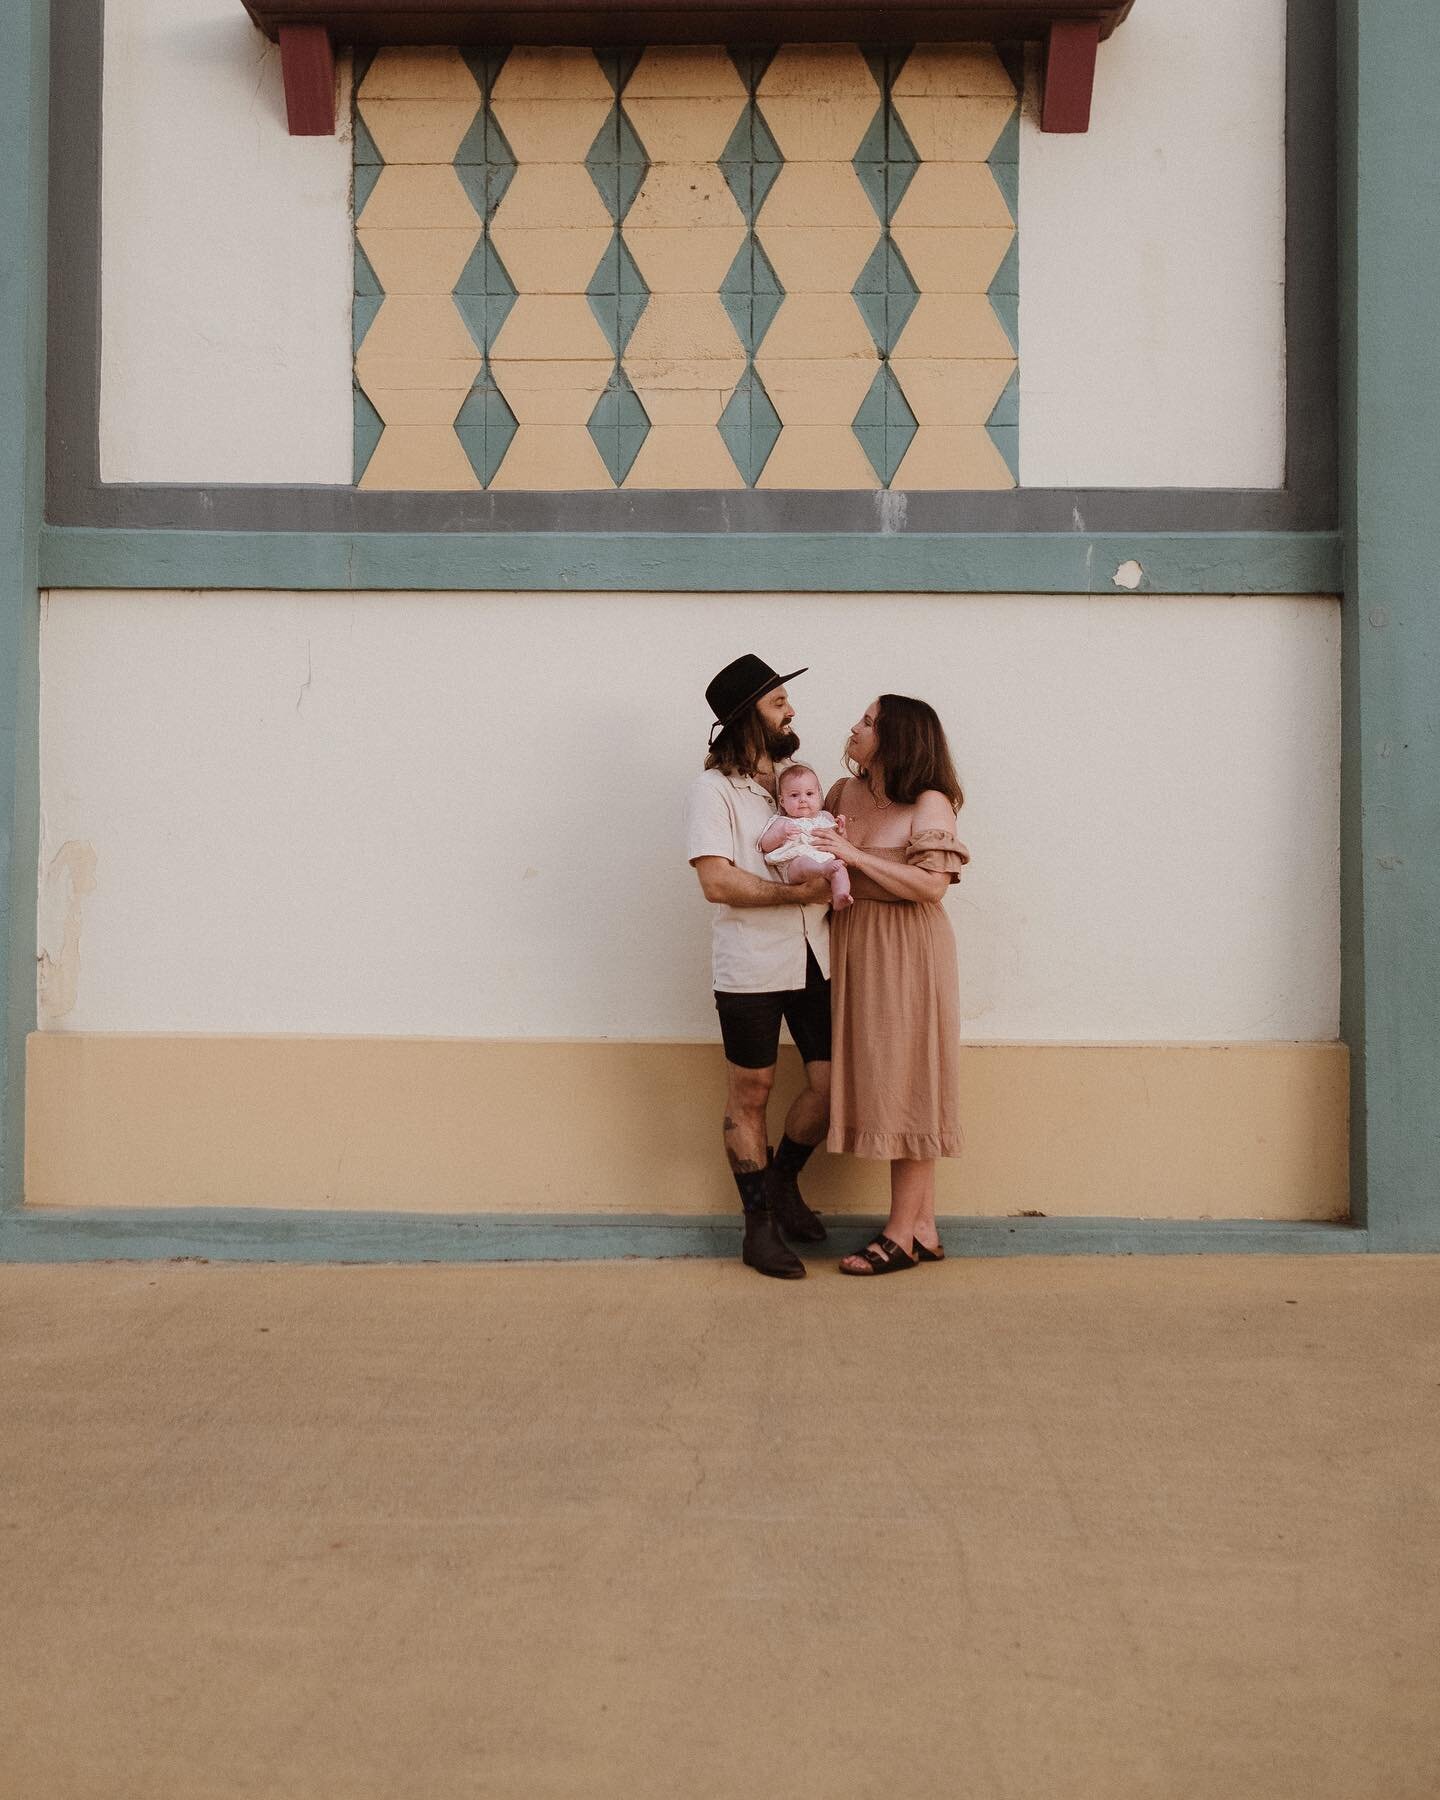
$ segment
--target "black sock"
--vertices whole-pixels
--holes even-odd
[[[797,1176],[816,1146],[800,1144],[783,1135],[774,1159],[776,1166],[782,1173]]]
[[[732,1170],[740,1196],[743,1210],[748,1213],[767,1209],[764,1191],[765,1172],[761,1170]]]

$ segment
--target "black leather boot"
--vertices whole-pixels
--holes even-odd
[[[767,1165],[763,1190],[766,1203],[773,1213],[780,1230],[789,1238],[799,1242],[816,1243],[825,1241],[827,1234],[820,1217],[810,1208],[801,1195],[795,1174],[784,1170],[773,1160]]]
[[[745,1212],[742,1257],[744,1263],[765,1275],[781,1279],[799,1279],[805,1276],[806,1270],[803,1262],[781,1237],[773,1213],[768,1209],[752,1209]]]

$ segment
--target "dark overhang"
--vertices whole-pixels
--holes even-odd
[[[591,46],[693,43],[782,43],[1039,42],[1045,44],[1045,85],[1041,117],[1043,131],[1084,132],[1088,127],[1097,46],[1127,17],[1134,0],[1037,0],[1006,4],[991,0],[829,0],[822,5],[813,0],[496,0],[495,5],[458,4],[453,0],[242,0],[254,23],[281,47],[289,129],[292,135],[330,135],[335,129],[334,49],[338,46],[581,44]]]

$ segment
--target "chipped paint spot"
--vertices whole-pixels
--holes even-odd
[[[38,957],[38,1022],[42,1030],[57,1025],[74,1010],[78,993],[83,902],[96,888],[96,851],[86,840],[71,840],[62,845],[46,866],[41,891],[38,923],[41,947]]]
[[[1124,562],[1118,567],[1112,579],[1116,587],[1132,591],[1138,589],[1144,577],[1144,570],[1138,561],[1132,559]]]
[[[887,489],[880,492],[877,497],[881,534],[891,534],[905,530],[908,513],[908,492]]]

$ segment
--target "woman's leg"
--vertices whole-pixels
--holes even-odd
[[[935,1209],[935,1161],[911,1162],[892,1165],[892,1196],[898,1170],[914,1171],[913,1175],[900,1177],[904,1180],[913,1180],[921,1189],[921,1196],[915,1212],[914,1237],[932,1251],[939,1247],[939,1238]]]
[[[933,1160],[896,1159],[891,1162],[891,1208],[884,1234],[907,1251],[912,1251],[914,1236],[919,1235],[929,1248],[938,1240],[935,1229],[935,1165]]]
[[[916,1237],[932,1250],[938,1242],[935,1220],[935,1164],[933,1160],[924,1161],[896,1159],[891,1162],[891,1206],[883,1234],[908,1255],[912,1254]],[[865,1258],[857,1256],[842,1259],[842,1268],[848,1263],[861,1265]]]

